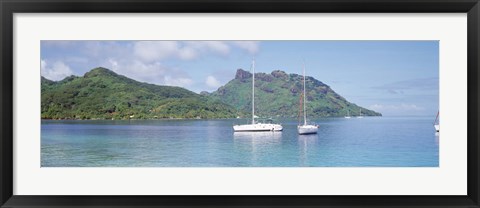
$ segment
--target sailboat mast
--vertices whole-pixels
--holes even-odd
[[[436,118],[434,122],[434,124],[436,124],[439,116],[439,112],[438,110]]]
[[[252,64],[252,73],[253,71],[252,76],[252,124],[255,124],[255,122],[254,115],[255,117],[254,111],[255,101],[254,103],[255,97],[254,89],[255,77],[255,60],[253,57]]]
[[[304,125],[306,125],[307,124],[306,119],[306,88],[305,84],[306,86],[305,71],[305,62],[303,65],[303,83],[304,97],[303,95],[304,100],[303,104],[304,110],[303,108],[304,112]]]

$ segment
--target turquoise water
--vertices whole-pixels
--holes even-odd
[[[231,125],[245,123],[246,120],[233,119],[215,120],[141,120],[119,121],[42,121],[41,132],[41,167],[439,167],[439,136],[435,134],[431,118],[413,117],[367,117],[350,119],[338,118],[321,119],[314,121],[321,126],[317,135],[297,135],[296,129],[297,121],[281,120],[284,132],[244,133],[234,133]]]

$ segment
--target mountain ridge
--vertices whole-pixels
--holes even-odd
[[[251,113],[251,73],[242,69],[237,69],[235,77],[226,84],[215,91],[210,93],[206,92],[196,93],[182,87],[156,85],[137,81],[102,67],[97,67],[81,76],[72,75],[58,81],[53,81],[41,76],[41,119],[126,119],[197,118],[226,118],[249,117]],[[265,117],[297,117],[299,113],[299,98],[303,91],[303,76],[296,74],[289,74],[280,70],[275,70],[270,73],[255,73],[256,114]],[[306,79],[307,97],[307,111],[309,118],[322,117],[345,116],[347,109],[353,117],[361,110],[363,116],[381,116],[381,114],[349,102],[324,83],[308,75]]]
[[[274,70],[269,74],[261,72],[255,74],[255,101],[256,113],[268,117],[272,116],[279,117],[297,117],[299,114],[299,108],[300,96],[303,92],[303,76],[296,74],[288,74],[284,71],[278,70]],[[347,115],[347,111],[352,116],[359,115],[361,110],[363,116],[381,116],[381,113],[376,112],[349,102],[330,88],[330,86],[310,76],[306,76],[307,102],[307,114],[311,117],[337,117]],[[208,95],[216,98],[237,108],[237,110],[248,112],[251,107],[251,82],[252,74],[242,69],[237,69],[235,78]]]
[[[99,67],[93,69],[82,76],[70,76],[56,82],[41,76],[41,89],[42,93],[41,98],[41,119],[125,119],[136,118],[140,119],[163,118],[230,118],[238,116],[237,110],[228,105],[207,97],[195,93],[184,88],[172,86],[161,86],[137,81],[116,73],[106,68]]]

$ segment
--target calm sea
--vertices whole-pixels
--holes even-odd
[[[41,167],[439,167],[439,136],[434,131],[432,118],[416,117],[367,117],[363,118],[333,118],[314,120],[320,127],[317,135],[298,135],[296,130],[297,120],[280,120],[284,128],[284,132],[244,133],[234,133],[231,125],[247,123],[247,120],[232,119],[216,120],[140,120],[118,121],[42,121],[41,132]]]

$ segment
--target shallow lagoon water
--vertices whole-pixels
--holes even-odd
[[[41,167],[439,167],[439,137],[434,130],[431,117],[371,117],[349,119],[341,118],[329,118],[314,120],[320,127],[317,135],[298,135],[296,130],[297,120],[278,120],[285,127],[283,132],[234,133],[231,125],[249,122],[243,119],[195,120],[171,120],[79,121],[61,121],[43,120],[41,128]]]

